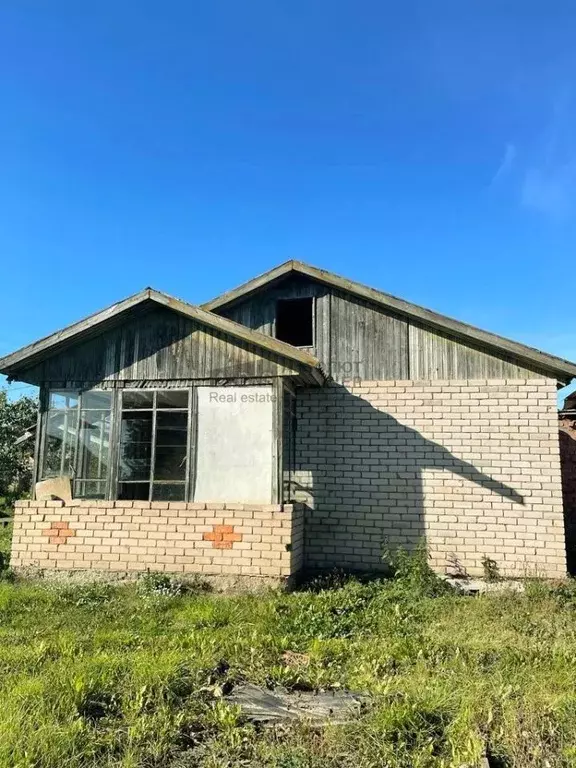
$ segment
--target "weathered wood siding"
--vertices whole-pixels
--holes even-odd
[[[358,378],[365,380],[392,380],[409,378],[408,359],[408,325],[406,320],[382,312],[377,308],[364,301],[340,292],[334,292],[331,297],[331,340],[330,371],[335,380],[340,381]]]
[[[318,357],[326,366],[330,362],[330,291],[324,285],[303,276],[294,275],[286,277],[262,291],[219,312],[222,316],[271,336],[275,336],[276,302],[280,299],[301,298],[314,297],[315,347],[305,349]]]
[[[299,374],[298,365],[240,340],[236,340],[167,309],[160,308],[134,318],[89,340],[58,353],[24,372],[23,379],[32,383],[81,381],[100,382],[140,381],[268,377]]]
[[[450,380],[455,379],[521,379],[541,377],[548,377],[551,375],[535,370],[527,369],[508,356],[497,356],[489,352],[466,345],[438,331],[411,324],[409,330],[409,366],[412,379]]]
[[[288,277],[222,310],[224,316],[267,334],[274,335],[276,303],[277,299],[315,296],[315,346],[309,350],[320,359],[326,372],[336,381],[341,382],[355,378],[366,380],[438,379],[488,379],[545,377],[551,375],[534,368],[527,367],[510,356],[464,343],[434,328],[426,326],[406,316],[400,316],[368,301],[301,275]]]

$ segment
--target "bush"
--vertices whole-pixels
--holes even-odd
[[[9,399],[7,390],[0,390],[0,497],[4,497],[4,506],[8,507],[14,499],[19,498],[30,490],[31,476],[31,463],[33,452],[33,441],[29,441],[22,446],[15,445],[15,441],[32,425],[36,423],[37,413],[37,402],[34,398],[24,397],[14,400]]]
[[[394,550],[388,550],[384,552],[383,558],[389,567],[398,586],[406,589],[412,597],[435,597],[454,593],[454,588],[432,570],[428,562],[428,553],[424,544],[421,544],[415,551],[409,552],[401,548]]]

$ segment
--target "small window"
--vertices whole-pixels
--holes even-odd
[[[276,304],[276,338],[297,347],[308,347],[313,346],[313,297],[278,300]]]

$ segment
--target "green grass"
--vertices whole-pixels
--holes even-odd
[[[7,526],[0,525],[0,570],[8,565],[9,561],[12,530],[12,522]]]
[[[493,766],[527,768],[576,765],[576,589],[570,584],[555,588],[535,583],[525,595],[508,594],[472,598],[453,595],[419,567],[404,564],[396,580],[363,584],[353,581],[332,588],[289,594],[219,596],[205,593],[181,594],[178,585],[149,578],[139,586],[58,587],[0,581],[0,766],[8,768],[142,767],[173,768],[243,766],[285,768],[417,768],[474,765],[486,748]],[[374,701],[366,713],[347,726],[253,728],[218,696],[226,680],[316,688],[340,686],[369,693]],[[310,655],[307,667],[287,667],[281,656],[287,649]]]

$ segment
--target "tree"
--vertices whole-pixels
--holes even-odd
[[[18,445],[14,443],[20,437],[32,426],[36,424],[38,403],[36,399],[28,396],[22,397],[16,400],[9,400],[7,391],[0,390],[0,497],[17,497],[25,493],[29,492],[32,478],[32,468],[34,448],[34,440],[30,439]]]

